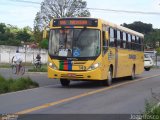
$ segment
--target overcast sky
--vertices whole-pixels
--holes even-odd
[[[90,8],[113,9],[116,10],[139,11],[146,12],[155,12],[159,13],[158,15],[139,14],[135,13],[134,14],[128,13],[123,13],[104,11],[90,10],[91,14],[91,17],[95,17],[102,18],[111,22],[118,24],[127,23],[131,23],[135,21],[141,21],[145,23],[149,23],[153,24],[153,27],[156,28],[160,28],[160,5],[160,0],[86,0],[87,2],[87,7]],[[19,2],[14,2],[17,0],[0,0],[0,23],[3,22],[3,23],[15,25],[19,27],[29,26],[33,28],[33,22],[36,14],[40,9],[40,4],[34,4]],[[40,3],[44,0],[25,0],[27,1],[38,2]]]

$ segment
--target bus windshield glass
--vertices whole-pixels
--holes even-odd
[[[82,29],[55,29],[50,31],[49,48],[49,55],[53,56],[62,57],[95,57],[99,55],[100,53],[100,32],[99,30],[89,29],[84,28]]]

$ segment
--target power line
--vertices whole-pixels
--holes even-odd
[[[86,8],[92,10],[105,11],[115,12],[122,13],[130,13],[135,14],[133,13],[144,14],[156,15],[160,15],[160,12],[148,12],[138,11],[134,11],[122,10],[108,9],[92,8]]]
[[[109,9],[94,8],[93,8],[88,8],[86,9],[92,10],[101,11],[110,12],[123,13],[136,14],[140,14],[153,15],[160,15],[160,12],[149,12],[139,11],[135,11],[123,10]],[[10,0],[8,1],[16,2],[20,2],[32,4],[40,4],[42,3],[30,1],[24,0]]]
[[[41,4],[38,2],[29,1],[23,0],[8,0],[14,2],[19,2],[32,4]]]

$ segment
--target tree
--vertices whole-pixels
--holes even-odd
[[[40,12],[37,12],[34,23],[34,27],[37,29],[38,28],[41,32],[45,26],[48,26],[49,22],[52,18],[71,17],[88,17],[90,16],[90,12],[88,11],[86,7],[87,5],[86,1],[80,0],[43,0],[45,1],[41,3],[41,8]]]
[[[39,46],[44,49],[48,49],[48,40],[47,39],[43,39],[40,43]]]
[[[158,29],[154,29],[152,28],[152,24],[149,24],[138,21],[139,22],[135,21],[137,22],[134,22],[130,24],[123,23],[122,26],[129,28],[136,31],[144,34],[144,38],[145,46],[148,46],[152,48],[156,48],[156,44],[159,40],[160,43],[160,30]]]
[[[21,41],[26,41],[24,42],[30,41],[31,36],[28,32],[27,34],[27,31],[22,30],[24,31],[19,31],[17,34],[16,38]]]
[[[152,24],[150,24],[144,23],[140,21],[135,21],[137,22],[134,22],[130,24],[123,23],[122,26],[126,27],[141,33],[146,34],[147,34],[153,31]]]
[[[4,34],[5,32],[6,25],[4,23],[0,23],[0,34]]]
[[[145,44],[146,44],[153,48],[156,48],[156,43],[159,42],[160,42],[160,29],[154,29],[153,31],[145,35]]]

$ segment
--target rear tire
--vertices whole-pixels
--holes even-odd
[[[132,71],[130,78],[132,80],[136,79],[135,78],[135,66],[133,66]]]
[[[61,85],[65,87],[68,86],[69,86],[70,82],[70,80],[64,79],[60,79]]]

